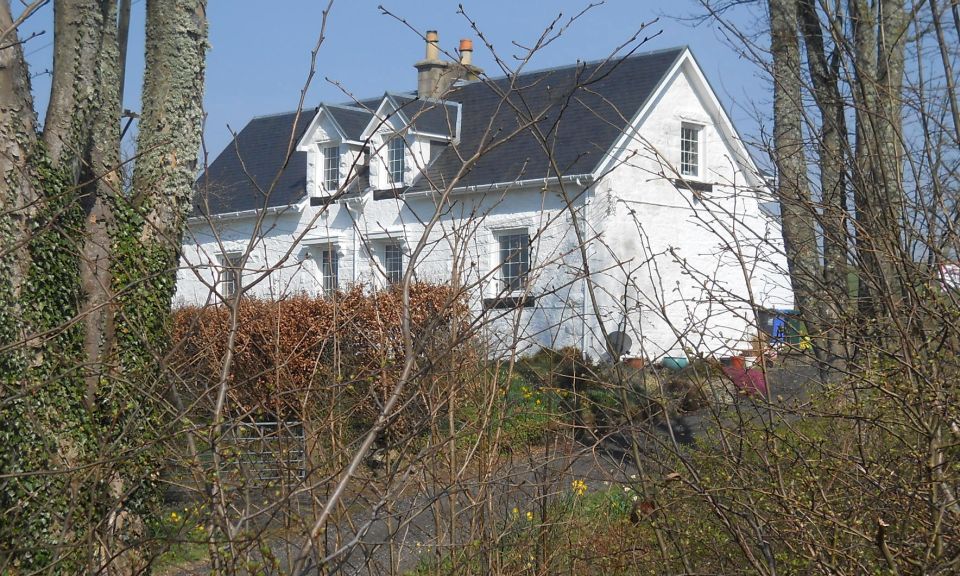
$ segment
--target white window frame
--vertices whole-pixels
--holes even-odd
[[[496,275],[499,292],[507,294],[518,294],[523,293],[527,290],[532,266],[532,242],[527,228],[517,228],[519,229],[499,230],[494,232],[496,255]],[[516,248],[504,245],[504,241],[519,240],[521,245]],[[513,274],[509,266],[519,266],[518,274]],[[519,256],[521,257],[519,262],[509,262],[510,259]]]
[[[404,248],[402,242],[386,242],[383,246],[383,266],[385,282],[387,286],[398,284],[403,281],[405,257]],[[394,248],[397,250],[398,259],[395,260],[391,259],[390,250]],[[395,271],[391,270],[391,262],[396,261],[399,265],[399,269]]]
[[[340,181],[340,165],[341,157],[339,145],[323,146],[321,152],[321,185],[325,192],[332,194],[338,189]]]
[[[218,268],[217,289],[220,295],[225,299],[233,297],[238,291],[242,289],[242,274],[241,261],[244,253],[237,251],[226,251],[217,256],[219,266]]]
[[[322,295],[329,296],[336,292],[339,288],[340,273],[339,269],[340,257],[337,244],[332,244],[319,245],[314,248],[316,255],[316,264],[319,276],[320,291]]]
[[[387,179],[388,183],[392,185],[402,185],[404,182],[404,176],[406,165],[405,158],[406,146],[403,137],[399,136],[394,136],[387,141],[386,167]]]
[[[698,180],[703,178],[703,165],[704,151],[703,140],[704,126],[700,124],[681,122],[680,139],[680,159],[678,167],[681,177]],[[693,144],[693,150],[690,149],[689,144]]]

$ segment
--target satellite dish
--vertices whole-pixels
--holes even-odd
[[[632,344],[632,340],[629,335],[622,331],[616,331],[608,334],[608,340],[611,351],[616,357],[622,356],[630,351]]]

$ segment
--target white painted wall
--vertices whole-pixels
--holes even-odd
[[[760,212],[755,178],[744,170],[729,134],[724,134],[722,113],[709,102],[709,94],[696,84],[696,71],[691,65],[681,67],[646,115],[639,119],[639,133],[619,153],[598,189],[596,206],[590,209],[605,212],[598,256],[604,270],[598,281],[604,303],[602,316],[608,331],[624,329],[634,338],[633,354],[649,357],[682,355],[685,349],[704,354],[724,354],[747,347],[754,333],[752,306],[789,307],[792,302],[776,235]],[[701,125],[701,181],[714,183],[713,191],[697,195],[675,185],[680,163],[680,130],[683,122]],[[757,261],[760,253],[767,263]]]
[[[382,263],[384,243],[402,238],[417,281],[448,282],[455,276],[468,291],[475,314],[483,315],[482,332],[495,350],[577,346],[596,358],[605,356],[597,309],[605,331],[626,330],[634,343],[630,353],[651,358],[681,354],[685,348],[703,354],[725,354],[744,346],[753,335],[751,304],[789,308],[792,302],[778,243],[763,236],[780,237],[761,214],[756,197],[719,114],[698,82],[693,67],[684,67],[660,95],[648,114],[638,119],[639,136],[628,141],[611,166],[586,193],[574,182],[563,182],[567,198],[576,198],[569,207],[558,185],[493,189],[453,195],[442,205],[431,195],[409,196],[403,199],[372,200],[372,192],[360,199],[314,208],[307,202],[264,218],[260,234],[254,234],[254,217],[191,222],[184,248],[177,293],[178,304],[213,302],[218,255],[227,251],[249,251],[243,279],[250,296],[278,298],[301,292],[320,293],[317,253],[333,243],[339,255],[340,286],[383,286]],[[524,229],[530,233],[533,264],[529,294],[538,297],[534,308],[482,310],[482,300],[500,295],[497,232]],[[704,179],[722,184],[699,200],[671,184],[671,166],[679,165],[679,125],[686,120],[703,125]],[[430,143],[408,134],[408,171],[423,165]],[[573,226],[574,212],[584,234],[595,300],[582,277],[583,259]],[[316,189],[316,167],[308,161],[308,184]],[[378,182],[381,163],[373,160],[371,182]],[[771,264],[758,266],[758,253]]]

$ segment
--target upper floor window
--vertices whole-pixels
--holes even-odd
[[[500,277],[504,291],[513,292],[524,290],[530,266],[530,242],[529,235],[525,232],[498,235]]]
[[[387,165],[390,182],[392,184],[402,184],[405,170],[404,160],[405,146],[402,137],[395,137],[388,142],[388,158]]]
[[[402,245],[398,243],[385,244],[384,251],[384,267],[387,283],[391,285],[400,283],[403,278],[403,254]]]
[[[324,147],[322,151],[323,161],[323,186],[326,192],[331,193],[336,191],[339,186],[340,150],[338,146]]]
[[[218,258],[221,267],[218,282],[218,289],[221,295],[224,299],[233,297],[241,287],[242,275],[241,263],[242,257],[242,253],[238,252],[229,252],[221,254]]]
[[[698,178],[700,174],[701,139],[702,127],[688,124],[682,124],[681,129],[681,147],[680,170],[681,175]]]

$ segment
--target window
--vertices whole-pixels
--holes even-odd
[[[323,158],[323,186],[326,192],[331,193],[336,191],[339,185],[340,150],[338,146],[324,147],[322,152]]]
[[[521,233],[498,235],[499,248],[500,276],[504,290],[509,292],[520,291],[524,289],[530,263],[529,237],[527,233]]]
[[[320,270],[322,291],[324,295],[331,295],[337,290],[339,285],[338,278],[338,270],[339,256],[336,250],[336,246],[332,244],[323,248],[320,259]]]
[[[242,273],[241,265],[242,253],[238,252],[222,253],[218,258],[221,267],[218,282],[218,289],[221,295],[225,299],[234,296],[241,287]]]
[[[401,244],[386,244],[384,251],[384,267],[387,283],[391,285],[401,283],[403,276],[403,252]]]
[[[680,172],[682,176],[700,177],[700,147],[701,127],[687,124],[683,124],[681,128],[681,149]]]
[[[404,156],[405,148],[403,139],[400,137],[395,137],[388,142],[388,172],[391,184],[402,184],[405,167],[404,164]]]

